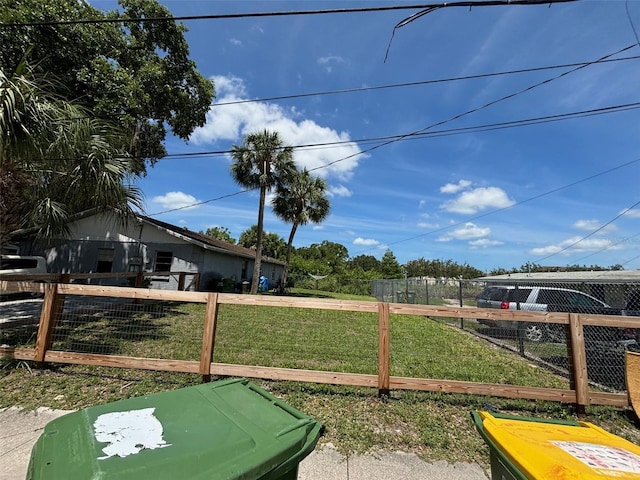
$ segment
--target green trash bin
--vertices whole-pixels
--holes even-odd
[[[323,431],[323,425],[245,379],[231,379],[90,407],[61,417],[50,422],[32,449],[26,480],[43,480],[172,479],[236,479],[287,480],[297,478],[298,465],[314,448]]]

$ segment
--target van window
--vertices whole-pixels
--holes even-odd
[[[38,267],[38,260],[34,258],[2,258],[0,261],[0,270],[26,269],[34,269]]]
[[[506,293],[505,288],[495,287],[486,287],[479,297],[485,300],[496,301],[503,301],[505,297]]]
[[[532,290],[531,288],[516,288],[508,290],[510,291],[507,297],[507,301],[511,302],[522,303],[526,303],[527,300]]]
[[[539,294],[538,303],[544,304],[578,306],[602,307],[602,305],[599,301],[581,292],[564,290],[541,289]]]
[[[541,289],[539,293],[537,303],[544,304],[570,305],[569,301],[567,297],[567,292],[561,290],[545,289]]]
[[[570,305],[577,306],[587,306],[596,307],[603,306],[599,302],[592,298],[586,295],[582,294],[578,292],[568,292],[567,298]]]

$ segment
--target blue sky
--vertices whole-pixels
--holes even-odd
[[[427,81],[593,61],[638,43],[634,28],[640,33],[640,1],[583,1],[563,4],[439,9],[395,31],[386,63],[385,54],[395,25],[416,10],[383,12],[187,21],[191,57],[202,74],[215,80],[217,97],[204,126],[195,131],[188,143],[170,137],[166,143],[169,154],[228,150],[249,132],[266,129],[277,130],[288,145],[346,142],[336,146],[295,150],[295,161],[327,180],[332,214],[321,225],[300,227],[293,244],[298,247],[329,240],[347,246],[350,255],[381,255],[390,248],[400,263],[419,258],[465,262],[482,270],[519,267],[528,261],[545,265],[622,265],[628,270],[640,268],[640,192],[637,185],[640,174],[640,115],[636,109],[517,127],[406,139],[385,145],[365,139],[462,128],[566,114],[639,102],[640,59],[596,64],[568,73],[575,67],[382,89],[269,101],[259,100],[271,97]],[[163,158],[139,183],[146,196],[146,210],[156,218],[198,231],[214,226],[227,227],[235,238],[257,221],[257,193],[230,195],[242,190],[232,181],[228,155]],[[407,2],[326,2],[162,1],[174,16],[411,4]],[[267,207],[264,228],[287,239],[290,227],[277,219]],[[639,45],[610,58],[640,55]],[[221,197],[227,197],[189,208],[159,213]],[[93,2],[99,8],[113,8],[110,2]],[[255,101],[222,105],[237,100]]]

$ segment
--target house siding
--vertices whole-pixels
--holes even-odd
[[[169,231],[154,224],[138,219],[131,220],[124,226],[114,221],[113,217],[103,214],[97,214],[74,221],[70,226],[69,239],[62,239],[36,247],[37,253],[46,257],[49,271],[53,273],[91,273],[97,270],[100,249],[113,249],[112,272],[155,271],[156,252],[172,252],[171,272],[192,272],[201,274],[200,285],[202,290],[215,290],[219,288],[223,278],[231,279],[237,290],[241,287],[241,282],[251,280],[242,276],[244,266],[247,277],[253,273],[254,259],[233,251],[226,251],[218,246],[205,244],[189,238],[187,229],[182,236],[180,227],[171,226],[173,231]],[[274,283],[281,278],[283,267],[280,261],[276,264],[262,260],[262,274],[268,277]],[[151,288],[177,289],[178,275],[151,277]],[[125,285],[130,282],[126,279],[103,279],[100,284]]]

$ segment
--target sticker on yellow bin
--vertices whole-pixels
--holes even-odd
[[[588,422],[568,422],[503,415],[494,416],[487,412],[477,412],[482,422],[483,433],[492,444],[512,465],[526,479],[570,480],[577,479],[584,480],[610,478],[640,480],[640,447],[622,438],[612,434]]]

